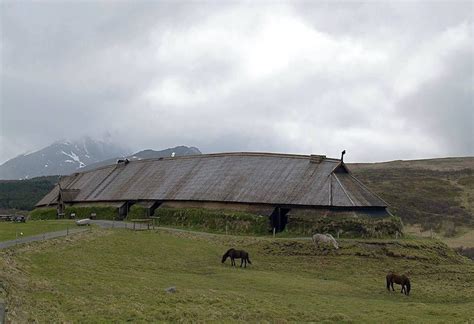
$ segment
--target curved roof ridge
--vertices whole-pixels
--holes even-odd
[[[143,163],[153,161],[171,160],[182,159],[207,158],[217,157],[236,156],[247,156],[270,157],[292,158],[297,159],[310,159],[311,155],[295,154],[284,153],[262,152],[238,152],[221,152],[217,153],[197,154],[180,156],[170,157],[163,157],[143,159],[131,160],[130,159],[129,163]],[[84,174],[111,167],[117,165],[117,163],[103,166],[93,169],[81,172],[82,171],[75,172],[69,175]],[[340,163],[340,159],[324,157],[324,161]]]

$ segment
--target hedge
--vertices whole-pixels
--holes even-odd
[[[233,234],[249,233],[256,234],[268,234],[270,230],[269,217],[241,212],[226,211],[218,210],[210,210],[198,208],[159,208],[155,210],[154,216],[159,217],[159,224],[163,225],[180,226],[202,230],[211,230],[217,232]]]
[[[40,220],[57,219],[57,209],[55,208],[37,208],[30,212],[29,215],[32,220]]]
[[[117,219],[118,215],[118,208],[114,207],[106,206],[93,206],[81,207],[69,206],[65,208],[65,217],[68,219],[71,213],[75,213],[77,218],[89,218],[92,212],[96,214],[96,219],[108,220],[112,220]]]
[[[352,216],[312,217],[296,217],[298,216],[289,217],[289,221],[286,227],[288,232],[296,234],[310,235],[316,233],[330,233],[336,236],[339,231],[340,237],[371,237],[375,238],[390,237],[403,233],[403,225],[400,218],[394,216],[382,218],[376,218],[360,215],[356,217]]]
[[[148,218],[147,212],[147,208],[144,207],[136,204],[137,205],[132,205],[129,210],[128,214],[126,218],[127,220],[138,219]]]

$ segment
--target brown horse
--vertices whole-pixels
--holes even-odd
[[[390,286],[392,289],[392,291],[396,291],[395,290],[393,286],[394,283],[398,284],[402,286],[401,293],[405,293],[405,295],[409,295],[411,288],[410,279],[405,275],[399,275],[392,273],[388,273],[386,277],[386,282],[387,288],[390,292]]]
[[[247,263],[252,264],[249,258],[249,254],[246,251],[242,250],[236,250],[232,248],[231,248],[223,255],[222,259],[222,263],[224,263],[227,259],[229,256],[231,259],[231,265],[235,267],[235,259],[241,259],[241,262],[240,267],[242,267],[242,264],[245,263],[245,269],[247,264]]]

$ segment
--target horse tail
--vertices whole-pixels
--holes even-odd
[[[409,295],[411,288],[410,280],[407,278],[406,285],[406,295]]]
[[[249,264],[252,264],[251,260],[250,262],[249,254],[248,253],[246,259]]]

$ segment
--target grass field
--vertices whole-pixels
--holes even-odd
[[[7,222],[0,222],[0,242],[10,240],[16,239],[17,235],[20,236],[20,233],[23,233],[23,237],[35,235],[47,232],[57,231],[65,229],[69,226],[70,227],[74,226],[73,221],[67,220],[51,220],[47,221],[29,221],[25,223]]]
[[[391,211],[396,215],[401,217],[405,224],[421,224],[426,231],[431,228],[440,234],[457,234],[457,227],[474,227],[474,157],[465,157],[463,158],[452,158],[404,161],[395,161],[380,163],[366,163],[350,164],[349,167],[355,176],[376,193],[389,203]]]
[[[474,321],[474,263],[457,255],[440,242],[429,240],[375,241],[342,240],[339,252],[318,250],[307,240],[256,238],[155,231],[135,232],[124,230],[97,230],[90,233],[77,234],[71,237],[27,245],[2,252],[0,262],[0,278],[8,288],[9,317],[15,322],[36,321],[40,322],[179,321],[268,321],[275,322],[298,321],[338,322],[459,322]],[[385,275],[389,270],[410,273],[412,281],[412,293],[408,297],[396,292],[388,293],[385,287]],[[220,262],[221,255],[230,246],[241,247],[249,251],[253,264],[246,269],[234,268]],[[163,289],[176,285],[177,293],[166,293]]]

